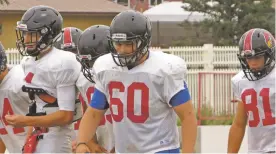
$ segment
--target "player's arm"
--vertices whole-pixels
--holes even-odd
[[[74,112],[72,111],[59,110],[59,111],[49,114],[48,114],[44,116],[27,116],[25,122],[25,126],[43,127],[44,127],[63,126],[72,123],[72,119],[73,119]]]
[[[79,95],[79,99],[81,103],[83,108],[83,110],[84,114],[88,106],[86,105],[90,103],[86,101],[89,101],[84,99],[85,98],[85,94],[82,94],[80,91]],[[95,134],[92,140],[91,139],[88,143],[89,148],[92,149],[95,144],[98,144],[97,137],[97,135]]]
[[[182,125],[181,129],[182,135],[182,152],[185,153],[193,153],[194,151],[196,141],[197,131],[197,122],[196,117],[190,96],[189,90],[185,81],[185,76],[187,69],[186,65],[184,61],[184,60],[179,57],[172,57],[175,59],[171,60],[171,64],[169,68],[166,68],[167,73],[168,73],[164,80],[164,97],[166,102],[169,102],[169,105],[172,107],[179,117],[181,121]]]
[[[0,153],[2,153],[0,154],[5,153],[6,147],[3,141],[3,139],[4,138],[0,137]],[[3,128],[3,125],[1,124],[4,124],[3,119],[0,123],[0,127]]]
[[[47,113],[47,115],[43,116],[33,116],[27,117],[27,121],[26,122],[27,126],[45,127],[62,126],[72,123],[75,107],[76,94],[76,90],[75,85],[80,73],[80,67],[78,62],[72,61],[65,61],[60,69],[60,70],[52,72],[51,79],[53,82],[52,84],[56,85],[57,93],[57,101],[59,109],[59,110],[53,113]]]
[[[197,122],[196,117],[188,89],[184,89],[179,92],[172,98],[170,103],[173,107],[174,110],[177,114],[181,121],[182,143],[182,153],[193,153],[194,151],[196,141],[197,131]]]
[[[237,112],[234,119],[233,123],[230,129],[228,140],[228,153],[238,153],[241,144],[244,136],[247,122],[247,117],[246,112],[244,108],[244,104],[242,102],[238,102],[237,111]]]
[[[75,108],[76,92],[75,85],[80,73],[80,69],[81,67],[79,63],[75,60],[76,62],[73,60],[69,61],[65,61],[63,65],[61,65],[61,68],[56,71],[51,72],[50,81],[54,82],[51,84],[56,85],[57,93],[57,101],[59,108],[59,110],[53,113],[47,113],[47,115],[41,116],[34,116],[6,115],[5,117],[7,121],[10,124],[14,126],[27,126],[44,127],[63,126],[72,123]]]
[[[46,113],[46,115],[42,116],[25,116],[24,119],[24,126],[44,127],[63,126],[72,123],[74,113],[75,105],[75,101],[76,95],[74,83],[70,83],[72,84],[68,86],[57,86],[57,94],[58,92],[57,99],[59,109],[58,111],[51,113]]]
[[[0,154],[5,153],[6,147],[3,141],[2,140],[1,138],[0,141],[0,153],[2,153]]]
[[[79,128],[78,137],[78,143],[84,143],[86,144],[81,144],[77,146],[77,148],[76,152],[82,153],[83,152],[89,152],[92,150],[87,151],[87,146],[92,139],[95,134],[96,134],[96,130],[100,122],[103,117],[105,112],[108,107],[108,105],[105,94],[99,90],[98,90],[96,86],[90,105],[85,112],[83,117],[82,117]]]

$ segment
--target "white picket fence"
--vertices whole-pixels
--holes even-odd
[[[204,68],[204,71],[212,71],[216,68],[223,67],[227,67],[231,70],[236,71],[238,66],[239,66],[239,62],[237,58],[238,48],[239,47],[233,46],[214,46],[211,44],[206,44],[202,46],[194,46],[174,47],[170,47],[166,49],[156,48],[152,48],[152,50],[157,50],[155,51],[161,50],[178,56],[183,58],[186,62],[188,66],[188,67],[195,68]]]
[[[231,79],[240,69],[240,64],[237,58],[238,48],[237,46],[214,46],[211,44],[206,44],[203,46],[199,46],[171,47],[167,49],[155,48],[151,49],[157,51],[159,50],[182,57],[186,62],[188,67],[187,82],[193,99],[194,105],[198,110],[199,113],[203,105],[208,105],[212,107],[214,111],[214,114],[222,114],[233,113],[235,112],[236,104],[232,103],[233,99],[234,99],[233,92],[231,88]]]
[[[238,52],[238,47],[234,46],[214,46],[211,44],[206,44],[202,46],[193,46],[175,47],[171,47],[166,49],[156,48],[151,48],[151,50],[156,51],[161,51],[176,55],[183,58],[186,62],[189,70],[187,74],[187,82],[189,86],[195,107],[200,110],[197,106],[207,104],[213,107],[216,113],[226,112],[233,113],[234,111],[234,105],[230,102],[233,98],[233,93],[231,89],[231,77],[235,75],[239,70],[239,62],[236,56]],[[12,66],[20,63],[22,56],[18,53],[17,49],[8,49],[7,52],[8,60],[8,64]]]

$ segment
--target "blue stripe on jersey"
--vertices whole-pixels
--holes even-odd
[[[190,100],[190,95],[189,90],[187,86],[186,82],[184,82],[184,89],[180,91],[172,97],[169,103],[174,107],[185,103]]]
[[[90,106],[96,109],[102,110],[106,110],[105,109],[109,108],[109,106],[105,95],[103,95],[105,94],[95,88],[93,96],[90,103]]]
[[[165,150],[157,152],[155,153],[180,153],[180,148],[175,148],[177,149]]]

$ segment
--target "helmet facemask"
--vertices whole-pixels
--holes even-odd
[[[92,83],[95,83],[92,71],[92,68],[95,61],[98,57],[92,57],[90,54],[86,55],[77,54],[76,57],[77,60],[82,66],[81,70],[83,74],[86,78],[86,79]]]
[[[55,42],[60,35],[54,38],[52,37],[51,28],[46,26],[44,27],[32,30],[27,29],[27,25],[23,24],[18,24],[16,30],[16,34],[17,38],[16,45],[18,50],[22,56],[31,56],[35,57],[39,55],[42,51],[52,46],[52,43]],[[29,38],[29,40],[24,40],[27,38]]]
[[[273,48],[256,52],[253,50],[242,51],[241,54],[239,54],[237,55],[242,67],[242,69],[244,73],[246,78],[250,81],[254,81],[259,80],[263,78],[271,72],[275,65],[275,51],[274,53],[275,47],[273,47]],[[257,69],[251,69],[248,64],[247,59],[256,58],[260,57],[263,56],[264,58],[264,64],[262,68],[255,70]]]
[[[114,62],[119,66],[125,67],[126,66],[131,68],[136,66],[137,65],[138,65],[141,60],[148,52],[149,44],[149,40],[147,37],[141,36],[129,37],[127,38],[126,34],[115,34],[117,33],[113,34],[111,38],[109,38],[109,43],[111,48],[111,52]],[[132,47],[132,51],[131,53],[121,54],[116,49],[116,48],[121,45],[130,46]]]
[[[0,64],[0,76],[1,74],[1,73],[5,71],[7,67],[7,57],[5,53],[5,51],[0,51],[0,61],[1,59]]]

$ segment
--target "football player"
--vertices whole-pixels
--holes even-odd
[[[79,78],[76,84],[86,102],[88,107],[91,99],[91,95],[94,91],[94,85],[93,74],[90,72],[96,59],[101,56],[110,52],[108,41],[108,37],[110,34],[110,27],[103,25],[95,25],[86,29],[81,36],[78,43],[78,51],[77,60],[81,63],[82,67],[82,74]],[[105,151],[113,152],[114,143],[112,127],[112,119],[109,111],[108,110],[100,123],[96,133],[97,142],[100,146],[97,145],[90,141],[90,148],[92,153],[101,152],[107,152]]]
[[[72,52],[76,54],[77,52],[77,43],[81,34],[82,34],[82,30],[79,29],[75,27],[65,27],[67,28],[63,28],[61,34],[62,32],[61,36],[56,42],[54,46],[58,49],[66,51],[68,51]]]
[[[109,53],[107,35],[109,35],[109,27],[102,25],[96,25],[88,28],[83,32],[76,28],[69,27],[63,29],[62,39],[55,44],[58,48],[75,53],[79,52],[77,58],[82,65],[82,72],[79,77],[76,84],[80,92],[79,98],[83,104],[83,111],[86,107],[91,98],[92,93],[93,95],[94,87],[94,82],[91,75],[89,71],[92,67],[95,60],[100,56],[104,54]],[[97,140],[98,144],[93,144],[94,142],[90,143],[90,148],[96,152],[105,152],[106,148],[109,152],[114,146],[113,139],[110,135],[110,127],[112,132],[111,121],[112,123],[110,115],[106,115],[107,118],[103,118],[100,126],[97,131]],[[80,119],[74,125],[75,134],[73,136],[72,149],[75,150],[76,143],[75,139],[76,133],[77,135]],[[70,40],[73,42],[69,43],[69,41],[60,41],[62,40]],[[77,49],[78,42],[80,47]],[[70,45],[66,45],[66,42],[70,44]],[[63,48],[66,46],[68,48]],[[79,39],[81,35],[81,39]]]
[[[54,47],[58,49],[71,52],[75,54],[77,54],[77,46],[79,38],[81,35],[83,31],[75,27],[67,27],[63,28],[60,35],[61,35],[58,39],[54,44]],[[76,132],[72,133],[72,147],[73,153],[75,150],[76,140],[76,136],[80,121],[80,120],[77,121],[73,123],[74,131]],[[75,101],[80,101],[82,106],[82,111],[85,111],[86,107],[86,103],[85,103],[83,98],[81,94],[80,96],[78,93],[77,100]],[[80,75],[82,75],[81,73]]]
[[[239,52],[238,56],[242,69],[239,73],[232,78],[232,88],[235,96],[238,101],[237,112],[229,133],[228,148],[228,153],[238,153],[241,143],[243,139],[246,127],[248,124],[248,153],[275,153],[275,101],[276,96],[275,91],[275,40],[271,33],[264,29],[254,28],[243,34],[239,42]]]
[[[8,124],[5,118],[6,115],[21,114],[26,114],[28,111],[29,102],[29,98],[27,93],[22,92],[21,88],[24,83],[23,81],[25,76],[22,67],[19,65],[14,66],[10,69],[8,69],[7,64],[7,57],[3,46],[0,42],[0,113],[1,117],[0,126],[0,153],[4,153],[6,149],[11,153],[22,153],[22,148],[26,139],[27,132],[27,128],[21,127],[13,127]]]
[[[22,63],[23,70],[25,75],[25,84],[22,88],[23,91],[28,93],[32,104],[27,115],[7,115],[6,119],[8,123],[14,126],[33,126],[35,129],[32,135],[27,141],[24,147],[24,153],[41,153],[45,152],[50,153],[68,153],[72,152],[71,141],[71,135],[73,130],[72,123],[80,118],[78,113],[73,111],[78,110],[75,108],[76,92],[75,85],[81,71],[81,65],[76,61],[75,54],[54,48],[53,45],[60,36],[62,28],[63,19],[59,12],[52,8],[47,6],[39,5],[40,6],[35,6],[27,10],[22,17],[21,21],[17,23],[16,31],[17,37],[17,47],[20,53],[24,56],[28,56]]]
[[[139,12],[130,10],[122,12],[114,17],[110,27],[110,35],[109,40],[112,53],[99,57],[93,65],[93,69],[95,84],[95,88],[91,103],[81,120],[78,139],[77,152],[90,152],[87,143],[94,135],[102,117],[107,109],[110,109],[113,121],[112,120],[115,142],[115,151],[119,153],[180,153],[179,135],[176,124],[177,118],[176,113],[182,122],[182,153],[193,153],[196,140],[197,127],[197,123],[188,88],[185,79],[185,75],[187,70],[186,63],[179,57],[161,52],[153,52],[149,51],[151,35],[151,25],[149,19]]]

